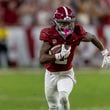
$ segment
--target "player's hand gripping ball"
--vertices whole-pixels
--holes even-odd
[[[71,46],[66,45],[62,44],[61,45],[57,45],[52,48],[51,49],[49,53],[51,54],[49,55],[53,55],[54,53],[56,60],[60,60],[68,58],[69,54],[70,56]]]

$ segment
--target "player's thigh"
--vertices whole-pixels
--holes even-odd
[[[57,84],[57,88],[59,92],[63,92],[61,91],[68,93],[68,96],[70,94],[73,88],[73,80],[69,77],[68,76],[60,79],[59,80]]]
[[[58,95],[57,87],[56,78],[54,74],[49,74],[48,71],[46,71],[45,76],[45,95],[48,102],[53,103],[57,103]]]
[[[57,79],[58,81],[57,75],[53,74],[54,73],[47,71],[49,70],[46,70],[45,75],[45,87],[49,87],[50,89],[50,87],[55,88],[57,84]]]

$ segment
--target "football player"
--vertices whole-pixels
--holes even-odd
[[[49,110],[70,110],[70,106],[68,97],[71,92],[76,81],[74,75],[73,65],[72,62],[74,55],[76,47],[81,43],[79,42],[90,42],[94,44],[101,52],[104,57],[103,63],[102,66],[106,66],[110,65],[110,58],[108,55],[109,53],[107,49],[105,49],[101,42],[92,34],[89,33],[85,31],[81,25],[76,22],[75,23],[76,18],[74,13],[73,10],[68,7],[62,6],[58,8],[57,8],[53,16],[53,20],[55,24],[56,25],[50,26],[52,27],[45,28],[41,31],[40,36],[40,40],[44,41],[43,42],[40,52],[40,63],[43,64],[46,69],[45,76],[45,94],[46,98],[49,108]],[[51,49],[57,47],[55,48],[53,53],[55,54],[51,54],[49,53],[53,50]],[[59,49],[59,51],[57,51],[55,50]],[[60,45],[59,48],[58,47],[58,45]]]

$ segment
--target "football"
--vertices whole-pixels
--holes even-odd
[[[61,52],[61,45],[59,44],[60,45],[56,45],[50,49],[49,54],[51,55]]]
[[[51,55],[61,52],[62,44],[57,44],[59,45],[56,45],[50,49],[49,54]],[[68,49],[70,47],[67,45],[65,45],[65,48]]]

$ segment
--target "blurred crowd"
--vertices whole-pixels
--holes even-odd
[[[109,25],[110,23],[110,0],[0,0],[0,20],[6,24],[7,25],[18,25],[29,26],[33,24],[34,25],[46,25],[50,22],[49,21],[51,14],[58,6],[65,5],[69,6],[74,9],[75,12],[80,21],[85,25],[91,24],[94,25]]]
[[[106,45],[106,41],[105,36],[103,30],[106,25],[110,25],[110,0],[0,0],[0,44],[1,46],[1,41],[4,46],[5,42],[5,41],[7,34],[6,30],[4,29],[6,25],[7,26],[21,26],[26,29],[27,29],[27,32],[29,32],[32,26],[45,26],[49,25],[52,17],[53,11],[58,7],[62,5],[69,6],[72,8],[79,22],[83,24],[84,26],[91,25],[96,27],[97,35],[98,35],[100,40]],[[5,53],[6,51],[8,49],[5,49]],[[1,37],[1,36],[3,36],[5,37]]]

